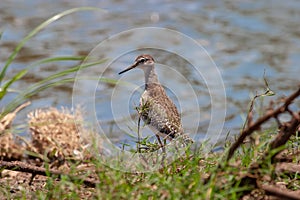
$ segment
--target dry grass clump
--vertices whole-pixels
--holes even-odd
[[[80,111],[78,109],[73,115],[68,109],[63,109],[60,111],[55,108],[51,108],[47,109],[38,109],[28,114],[29,122],[29,126],[32,139],[30,147],[29,145],[29,150],[40,155],[45,159],[45,155],[49,162],[55,162],[64,161],[68,159],[74,160],[81,159],[83,155],[82,153],[84,149],[83,145],[80,138],[80,132],[83,128],[83,121],[82,116]]]
[[[16,142],[15,138],[11,132],[11,127],[12,123],[15,118],[17,113],[24,108],[30,104],[30,102],[26,102],[18,107],[13,112],[9,113],[3,117],[0,121],[0,160],[4,160],[8,161],[15,160],[21,160],[23,157],[24,148],[20,143]]]
[[[15,111],[4,116],[0,121],[0,160],[4,160],[8,161],[13,160],[20,160],[25,158],[25,154],[29,155],[29,158],[36,158],[36,161],[41,164],[45,161],[50,163],[54,166],[60,166],[67,160],[78,160],[89,159],[92,155],[87,151],[87,147],[91,146],[90,142],[96,142],[99,147],[102,143],[96,139],[97,134],[84,128],[84,121],[81,112],[79,108],[73,113],[67,109],[58,110],[56,108],[40,109],[33,111],[28,114],[29,122],[28,120],[31,138],[30,142],[25,139],[21,139],[26,143],[26,148],[18,142],[11,132],[12,122],[18,112],[31,103],[28,102],[18,107]]]
[[[4,132],[0,133],[0,160],[10,161],[17,160],[21,160],[23,157],[24,147],[20,144],[16,142],[12,134],[12,133],[8,132]]]

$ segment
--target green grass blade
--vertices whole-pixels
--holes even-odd
[[[12,78],[7,82],[4,85],[4,86],[0,88],[0,100],[4,97],[7,92],[7,90],[11,84],[20,79],[29,71],[27,69],[23,69],[25,70],[22,70],[19,72]]]
[[[8,91],[7,91],[10,85],[24,76],[29,70],[29,69],[39,65],[53,62],[64,61],[81,61],[86,57],[84,57],[66,56],[64,57],[59,57],[47,58],[39,61],[33,64],[28,66],[26,69],[22,70],[19,72],[7,82],[6,82],[4,86],[0,88],[0,100],[5,96]]]
[[[31,69],[32,68],[40,65],[54,62],[67,61],[82,61],[86,58],[83,56],[62,56],[60,57],[54,57],[43,59],[28,66],[27,69]]]
[[[75,80],[75,78],[64,78],[66,79],[61,79],[61,80],[48,83],[41,85],[39,85],[27,92],[21,95],[17,95],[19,96],[17,97],[7,105],[6,104],[5,110],[1,113],[0,118],[0,119],[8,113],[12,111],[13,110],[24,101],[29,98],[38,93],[46,89],[59,86],[67,83],[74,82]],[[98,78],[99,81],[107,83],[116,83],[117,81],[113,79],[105,78]]]
[[[53,22],[67,15],[71,14],[75,12],[81,11],[92,10],[101,10],[101,9],[93,7],[78,7],[80,8],[76,8],[70,9],[55,15],[44,22],[31,31],[26,37],[24,37],[14,50],[6,62],[5,65],[0,74],[0,83],[1,83],[6,73],[6,71],[9,66],[15,58],[18,53],[29,39],[30,39],[34,36],[44,28]]]
[[[48,88],[56,87],[61,85],[75,81],[75,78],[66,78],[58,81],[47,83],[43,85],[41,85],[35,88],[34,89],[33,91],[26,93],[25,98],[25,99],[29,98],[34,95]],[[100,78],[101,79],[97,79],[100,80],[102,82],[106,82],[110,83],[114,81],[107,78],[104,79]]]
[[[53,87],[64,84],[65,83],[70,82],[75,80],[75,78],[67,78],[55,81],[56,79],[61,78],[68,75],[78,71],[82,69],[90,67],[106,62],[106,58],[96,62],[90,63],[88,63],[84,65],[79,65],[65,70],[52,75],[36,83],[29,87],[25,91],[21,93],[14,99],[9,103],[6,105],[4,111],[0,114],[0,119],[5,115],[13,110],[24,101],[34,95],[41,91],[51,87]],[[113,82],[112,80],[106,79],[103,81],[108,81]]]
[[[83,65],[79,65],[65,70],[52,75],[44,79],[33,85],[34,88],[36,85],[40,85],[55,79],[58,78],[62,77],[67,75],[78,71],[79,70],[93,66],[103,63],[107,60],[105,59],[103,60],[101,60],[96,62],[90,63]]]

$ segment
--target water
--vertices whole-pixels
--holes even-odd
[[[226,94],[226,120],[220,138],[224,137],[229,130],[234,135],[242,125],[250,97],[257,92],[262,92],[264,88],[263,74],[266,74],[271,89],[276,92],[276,96],[265,98],[264,104],[281,96],[288,95],[296,89],[299,84],[300,38],[300,3],[296,0],[264,2],[242,1],[205,1],[171,2],[151,1],[147,2],[125,1],[93,2],[95,1],[46,1],[40,2],[31,0],[24,2],[9,0],[2,0],[0,8],[0,22],[3,33],[1,44],[0,62],[2,66],[18,42],[35,27],[48,18],[59,12],[75,7],[84,6],[95,6],[104,9],[108,12],[94,11],[82,12],[65,17],[52,24],[28,42],[8,71],[8,78],[26,66],[43,58],[66,55],[87,55],[97,44],[111,36],[130,29],[145,27],[158,27],[171,29],[182,33],[192,38],[204,47],[219,69],[224,83]],[[132,37],[136,38],[133,45],[140,48],[144,44],[151,44],[155,41],[181,53],[194,53],[190,46],[180,40],[170,40],[158,35],[152,40],[147,37],[139,37],[133,34],[129,34],[120,39],[118,43],[110,43],[105,50],[97,53],[98,58],[112,58],[110,64],[105,64],[106,68],[98,68],[91,72],[96,77],[103,73],[107,77],[132,83],[133,87],[116,86],[99,82],[96,86],[87,81],[77,94],[84,98],[77,100],[84,102],[86,98],[85,94],[94,95],[95,107],[95,115],[100,122],[104,132],[117,144],[126,143],[131,143],[135,140],[137,117],[134,107],[138,104],[140,92],[137,88],[142,88],[143,82],[143,73],[139,70],[120,76],[116,74],[132,63],[137,54],[147,52],[151,53],[160,64],[156,67],[161,81],[168,89],[168,93],[182,112],[183,123],[185,130],[199,140],[203,139],[213,115],[210,91],[204,76],[196,73],[189,62],[179,56],[166,51],[145,49],[131,52],[114,57],[127,48],[127,42]],[[72,106],[73,84],[67,84],[62,86],[42,92],[32,98],[32,105],[21,112],[16,121],[17,124],[26,122],[26,112],[35,108],[48,107]],[[40,66],[31,70],[29,74],[21,81],[12,86],[18,90],[25,90],[29,85],[71,65],[73,63],[60,63]],[[195,62],[202,64],[201,73],[205,75],[211,70],[211,63],[203,57],[194,57]],[[11,93],[0,104],[1,108],[17,94]],[[144,136],[152,135],[149,130],[145,130]],[[295,107],[300,108],[300,103],[298,99]],[[220,122],[216,121],[214,127]]]

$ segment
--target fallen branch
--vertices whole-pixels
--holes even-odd
[[[282,199],[296,200],[300,200],[300,197],[299,192],[293,191],[286,189],[282,189],[276,186],[272,185],[269,185],[263,184],[258,187],[262,189],[268,193],[274,195],[277,197],[280,197]]]
[[[288,173],[293,174],[298,173],[299,175],[300,171],[300,166],[299,164],[291,163],[277,163],[275,169],[276,172],[279,173]]]
[[[270,150],[278,148],[283,145],[289,140],[291,136],[296,134],[297,131],[300,124],[300,116],[299,118],[300,112],[296,114],[294,113],[293,112],[293,117],[290,121],[283,124],[280,128],[280,130],[278,134],[275,139],[271,142],[269,146]],[[282,151],[280,151],[273,155],[272,156],[272,162],[274,161],[274,157],[279,153]],[[268,153],[269,152],[265,153],[268,154]]]
[[[233,155],[235,151],[243,142],[246,137],[250,135],[261,127],[261,125],[267,121],[272,118],[277,118],[278,115],[287,111],[288,111],[288,107],[293,101],[295,99],[300,95],[300,86],[297,91],[289,96],[290,97],[287,97],[283,105],[276,109],[268,112],[267,114],[261,117],[255,122],[253,123],[241,132],[240,135],[237,140],[233,143],[228,152],[227,158],[226,159],[227,161],[230,160]]]
[[[280,129],[279,133],[275,139],[270,143],[270,147],[271,149],[275,149],[285,144],[293,134],[295,134],[297,130],[299,125],[300,125],[300,119],[299,117],[300,113],[297,113],[295,117],[294,117],[288,122],[287,122],[280,127]]]
[[[297,149],[293,149],[293,151],[289,153],[290,152],[286,149],[282,151],[274,157],[274,162],[293,162],[293,161],[296,157],[300,157],[300,150],[299,148]]]
[[[15,171],[23,172],[27,173],[31,173],[34,177],[35,175],[50,176],[48,175],[52,176],[57,175],[57,178],[60,179],[64,176],[70,177],[68,178],[73,181],[82,179],[79,177],[73,176],[66,174],[65,174],[58,170],[50,169],[46,169],[42,167],[39,167],[31,165],[30,164],[18,161],[9,162],[5,161],[0,161],[0,169],[5,169]],[[94,187],[100,182],[95,181],[91,179],[84,179],[83,182],[83,184],[89,187]]]

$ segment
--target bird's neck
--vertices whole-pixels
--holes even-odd
[[[159,81],[157,76],[155,72],[154,66],[152,67],[150,67],[144,70],[145,76],[145,89],[148,89],[154,86],[159,84]]]

